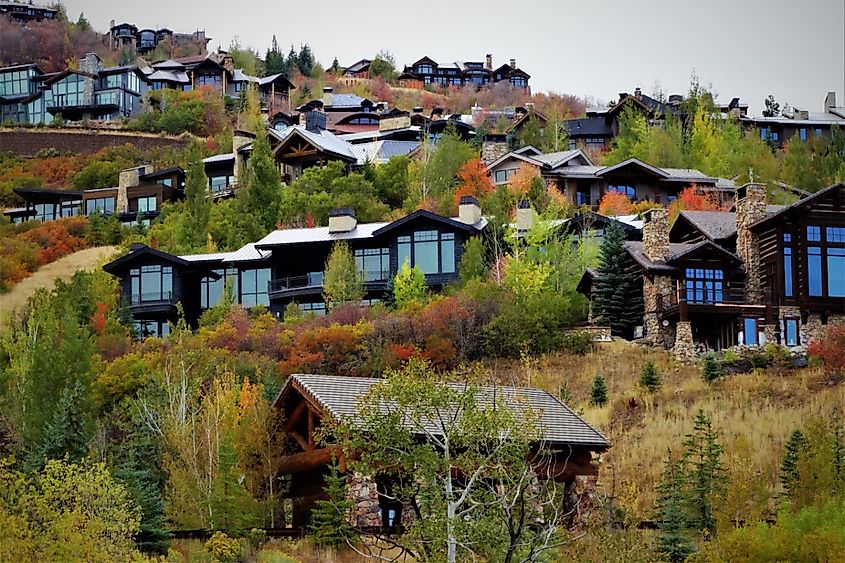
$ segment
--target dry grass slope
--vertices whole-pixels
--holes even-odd
[[[83,250],[69,255],[42,267],[30,276],[13,287],[10,292],[0,295],[0,321],[25,305],[29,297],[39,288],[51,289],[54,285],[56,279],[68,280],[77,270],[88,270],[104,263],[118,251],[116,246],[102,246]]]

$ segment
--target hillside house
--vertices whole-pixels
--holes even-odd
[[[380,380],[371,378],[297,374],[288,378],[274,402],[274,407],[284,414],[285,432],[290,437],[289,452],[280,460],[279,473],[291,475],[290,486],[285,495],[293,501],[292,527],[305,528],[310,522],[311,512],[317,500],[325,499],[325,474],[334,457],[345,472],[346,459],[342,450],[336,445],[320,446],[315,439],[315,433],[323,424],[340,419],[350,419],[357,423],[357,402]],[[584,482],[594,483],[599,470],[592,462],[593,455],[606,451],[611,445],[604,436],[550,393],[536,389],[485,385],[479,387],[479,402],[492,404],[493,397],[504,398],[508,407],[520,412],[529,409],[538,413],[542,447],[551,450],[552,461],[535,468],[538,478],[564,483],[569,490]],[[354,524],[364,527],[392,529],[403,521],[403,509],[410,518],[410,508],[400,500],[389,494],[391,487],[390,481],[381,476],[365,476],[349,475],[348,495],[355,503]],[[422,435],[422,430],[409,427],[408,431]],[[449,384],[463,388],[463,384]]]
[[[30,1],[7,1],[0,2],[0,16],[6,16],[13,22],[23,25],[30,22],[37,22],[55,19],[59,11],[57,7],[53,5],[48,6],[36,4]]]
[[[445,87],[450,86],[460,87],[470,85],[480,88],[484,86],[505,82],[514,87],[528,89],[530,76],[516,66],[516,59],[510,59],[510,64],[504,64],[497,68],[493,68],[493,58],[491,54],[487,54],[484,62],[461,61],[447,64],[440,64],[428,57],[424,57],[410,65],[406,66],[398,78],[400,86],[411,88],[423,88],[429,85]]]
[[[205,53],[211,38],[206,35],[204,30],[200,30],[190,33],[179,33],[166,28],[142,28],[130,23],[116,24],[112,19],[108,32],[102,37],[112,51],[131,51],[142,55],[154,50],[160,43],[165,41],[173,48],[180,49],[191,48],[198,54]]]
[[[830,141],[834,124],[841,128],[845,127],[845,107],[837,106],[835,92],[828,92],[825,98],[822,112],[816,112],[795,108],[790,109],[780,115],[768,117],[758,116],[740,116],[741,123],[748,129],[754,128],[762,139],[779,149],[783,149],[791,138],[798,138],[804,141],[818,140]]]
[[[625,244],[627,265],[642,276],[644,337],[648,340],[674,350],[679,357],[690,358],[703,349],[721,350],[738,344],[755,345],[776,342],[788,347],[805,346],[825,325],[845,323],[845,185],[837,184],[787,206],[766,205],[766,186],[748,184],[736,190],[735,212],[683,212],[670,230],[667,211],[659,207],[646,214],[642,242],[630,241]],[[596,272],[587,271],[578,289],[590,297]]]

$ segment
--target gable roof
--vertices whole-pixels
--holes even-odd
[[[606,450],[610,445],[607,438],[553,395],[540,389],[487,385],[478,385],[477,400],[482,407],[491,408],[500,398],[516,413],[527,413],[529,409],[535,412],[539,418],[538,425],[544,442],[557,445],[573,445],[584,446],[599,450]],[[294,389],[319,406],[329,416],[336,420],[343,419],[350,420],[354,423],[363,424],[358,414],[359,401],[376,385],[385,379],[309,374],[294,374],[288,378],[273,404],[276,405]],[[432,424],[422,428],[407,427],[409,431],[419,435],[425,431],[437,433],[437,426]],[[444,383],[457,392],[466,389],[468,385],[460,383]],[[382,408],[386,413],[389,407],[385,404]]]
[[[163,252],[153,248],[144,245],[135,249],[121,257],[103,266],[103,270],[109,273],[114,274],[138,259],[144,256],[151,256],[172,264],[183,267],[190,265],[189,261],[177,256]]]
[[[635,167],[646,171],[660,178],[669,178],[669,173],[661,169],[646,163],[636,158],[632,157],[613,165],[607,166],[601,169],[597,174],[602,176],[611,173],[630,167]]]
[[[487,225],[487,220],[483,218],[473,226],[455,219],[442,216],[423,209],[419,209],[395,221],[388,223],[382,227],[373,232],[374,237],[395,229],[405,224],[422,218],[426,218],[434,221],[439,222],[457,229],[470,232],[481,230]]]
[[[841,183],[837,183],[820,190],[811,195],[782,208],[754,224],[749,228],[754,229],[758,228],[762,225],[767,224],[774,220],[782,218],[787,214],[794,210],[813,203],[834,192],[840,188],[845,193],[845,184]]]
[[[560,167],[576,158],[580,158],[591,165],[592,163],[588,157],[580,149],[576,149],[551,153],[542,153],[533,147],[529,146],[518,150],[509,152],[495,160],[486,167],[488,171],[511,158],[523,161],[529,164],[549,170],[553,170]]]
[[[736,214],[731,212],[713,211],[694,211],[682,210],[670,231],[675,229],[675,226],[681,224],[685,221],[701,233],[707,238],[714,241],[723,240],[731,237],[736,234]]]
[[[280,150],[293,136],[299,136],[320,150],[334,155],[344,160],[353,162],[357,161],[357,156],[351,151],[351,145],[334,134],[327,130],[312,131],[307,129],[304,124],[300,124],[291,126],[280,132],[272,129],[268,131],[270,135],[276,137],[280,142],[275,151]]]

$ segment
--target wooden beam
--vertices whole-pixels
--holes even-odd
[[[571,460],[554,460],[549,462],[536,465],[534,467],[535,474],[541,479],[552,480],[558,482],[564,482],[573,480],[577,476],[582,475],[591,476],[595,476],[599,473],[597,469],[591,462],[585,465],[577,463]]]
[[[338,445],[332,445],[325,448],[315,449],[310,451],[302,452],[283,457],[280,461],[278,468],[280,474],[295,474],[317,469],[331,464],[333,457],[339,459],[342,453],[342,448]]]
[[[288,433],[297,443],[304,451],[309,451],[314,450],[313,444],[311,444],[296,431],[289,431]]]
[[[312,447],[315,443],[315,439],[314,435],[315,431],[315,417],[313,411],[309,409],[308,414],[308,428],[307,441],[308,445]]]
[[[308,401],[302,400],[293,411],[287,421],[285,425],[285,430],[289,432],[294,426],[298,423],[299,419],[308,407],[307,402]]]

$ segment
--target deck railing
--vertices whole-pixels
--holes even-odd
[[[143,305],[166,304],[173,304],[173,294],[169,291],[164,292],[157,292],[149,293],[131,294],[129,297],[130,306]]]

